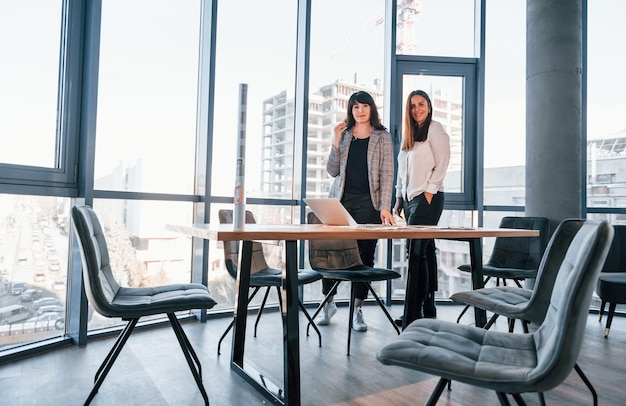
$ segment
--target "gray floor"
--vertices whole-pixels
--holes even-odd
[[[351,356],[346,356],[347,322],[347,308],[342,306],[330,325],[320,327],[323,337],[322,348],[318,347],[317,336],[301,334],[302,405],[342,405],[423,404],[436,382],[435,377],[395,367],[384,366],[375,360],[375,351],[396,334],[376,306],[365,306],[364,313],[370,329],[366,333],[353,332]],[[136,332],[132,335],[91,405],[202,405],[202,400],[173,333],[169,327]],[[82,405],[91,388],[95,372],[113,343],[113,337],[90,342],[84,347],[69,347],[0,366],[0,405]],[[269,403],[229,368],[230,336],[223,343],[221,356],[216,355],[217,341],[230,319],[224,318],[205,323],[185,323],[184,327],[202,362],[204,382],[212,405],[263,405]],[[598,323],[596,314],[591,314],[579,363],[599,391],[601,405],[619,404],[623,399],[623,377],[625,370],[626,319],[617,317],[608,340],[603,337],[603,324]],[[264,314],[259,327],[258,337],[247,339],[246,359],[259,369],[266,372],[269,380],[282,385],[282,337],[278,312]],[[574,373],[558,388],[545,394],[548,404],[588,405],[592,397]],[[494,394],[455,383],[451,392],[445,392],[438,405],[498,405]],[[454,320],[461,310],[460,306],[443,306],[439,307],[439,318]],[[399,304],[390,308],[392,314],[399,314],[402,308]],[[529,404],[538,404],[533,395],[526,399]],[[496,328],[506,329],[505,321],[499,321]],[[466,316],[464,321],[469,323],[472,317]],[[249,326],[253,325],[254,319],[250,317]]]

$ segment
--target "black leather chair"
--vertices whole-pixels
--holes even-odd
[[[282,302],[282,297],[281,293],[282,283],[282,270],[269,267],[266,261],[262,244],[254,242],[253,246],[250,282],[250,286],[253,290],[248,299],[248,303],[252,300],[260,289],[265,287],[265,293],[255,321],[254,332],[254,338],[257,334],[257,327],[271,289],[273,287],[277,290],[279,306]],[[237,277],[239,258],[239,241],[224,241],[224,247],[225,265],[228,272],[235,281]],[[300,269],[298,273],[298,285],[304,285],[322,279],[322,275],[310,269]],[[221,224],[233,224],[233,210],[221,209],[218,213],[219,220]],[[320,347],[322,345],[321,334],[301,300],[298,301],[299,306],[305,316],[317,333]],[[233,320],[219,339],[218,346],[218,356],[220,353],[221,343],[232,328],[234,324],[234,318]],[[249,211],[246,211],[245,223],[252,224],[256,223],[253,213]],[[307,328],[307,336],[309,331]]]
[[[500,286],[500,280],[506,287],[506,280],[513,280],[518,287],[522,288],[520,281],[529,278],[536,278],[538,268],[549,239],[549,220],[544,217],[523,217],[507,216],[502,218],[499,227],[504,228],[539,230],[540,234],[538,237],[517,237],[513,238],[501,237],[496,237],[492,253],[487,263],[483,265],[484,285],[492,278],[496,278],[496,286]],[[464,272],[471,272],[471,264],[459,265],[458,269]],[[458,317],[458,323],[470,306],[466,305]]]
[[[432,319],[420,319],[413,322],[396,338],[382,348],[376,358],[384,364],[400,366],[439,376],[440,380],[426,404],[435,405],[448,382],[453,380],[495,391],[502,405],[510,405],[507,394],[511,394],[518,404],[525,404],[520,394],[530,392],[544,392],[557,386],[564,381],[575,367],[582,343],[592,293],[608,252],[613,236],[613,229],[607,222],[587,220],[575,234],[574,239],[554,237],[548,250],[566,250],[560,265],[544,322],[532,334],[514,334]]]
[[[606,304],[609,303],[609,310],[606,323],[604,336],[608,337],[611,325],[617,304],[626,304],[626,225],[614,225],[615,232],[615,236],[604,267],[597,284],[596,293],[601,298],[601,305],[599,313],[599,320],[601,323]]]
[[[84,405],[90,404],[129,337],[141,317],[166,313],[206,405],[210,404],[202,380],[201,363],[174,312],[212,308],[216,303],[204,285],[191,283],[139,288],[123,287],[118,284],[113,275],[109,259],[109,254],[103,230],[96,214],[90,206],[72,206],[71,214],[82,260],[84,284],[88,300],[97,313],[109,318],[120,318],[128,323],[121,332],[112,348],[95,374],[95,383]]]
[[[357,240],[309,240],[309,260],[311,267],[325,278],[335,281],[329,295],[342,281],[351,282],[351,288],[348,329],[347,355],[350,355],[350,345],[353,320],[355,293],[353,282],[365,282],[370,292],[398,334],[401,333],[382,301],[371,286],[371,282],[395,279],[401,276],[395,270],[365,266],[361,260]],[[308,224],[321,224],[320,220],[313,212],[309,212],[307,218]],[[317,309],[312,318],[316,317],[328,301],[328,294]],[[312,322],[307,327],[307,332]]]

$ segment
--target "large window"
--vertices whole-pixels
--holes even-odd
[[[57,106],[60,39],[62,19],[62,1],[37,0],[33,2],[12,2],[8,7],[4,5],[0,14],[0,54],[2,58],[0,65],[0,137],[2,144],[0,151],[0,163],[36,166],[51,168],[56,168]]]
[[[588,1],[588,75],[587,136],[588,140],[587,157],[587,204],[590,209],[626,208],[626,115],[626,102],[623,95],[626,91],[626,82],[623,77],[623,67],[626,59],[617,45],[618,39],[626,37],[626,28],[620,21],[620,17],[626,10],[626,4],[618,0]],[[606,213],[600,216],[614,223],[626,224],[626,214]],[[611,26],[610,30],[602,29]]]
[[[240,1],[224,1],[219,3],[217,31],[213,144],[211,187],[212,195],[232,197],[234,192],[240,117],[238,112],[243,111],[245,122],[245,171],[244,187],[246,197],[292,199],[293,165],[293,122],[296,40],[296,2],[289,0],[274,1],[269,3],[250,0]],[[247,85],[247,95],[244,106],[240,108],[239,88],[243,84]]]
[[[487,4],[486,45],[484,127],[484,205],[524,206],[525,192],[525,102],[526,71],[525,52],[526,23],[524,17],[526,13],[526,0],[505,1],[489,0]]]
[[[200,13],[200,1],[148,0],[128,1],[113,0],[102,3],[102,12],[97,114],[95,176],[94,189],[140,192],[192,194],[194,185]]]

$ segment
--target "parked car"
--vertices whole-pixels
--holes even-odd
[[[63,305],[61,301],[54,297],[46,296],[48,297],[43,297],[35,300],[33,301],[33,305],[34,309],[38,309],[43,306],[50,305],[64,306]]]
[[[25,290],[24,290],[20,297],[20,301],[25,302],[29,302],[41,297],[42,291],[39,289],[30,288]]]
[[[63,306],[59,305],[46,305],[39,307],[37,310],[37,314],[40,315],[47,313],[62,313],[66,310]]]
[[[23,282],[14,282],[10,290],[10,294],[14,296],[21,295],[26,289],[26,284]]]
[[[41,272],[37,272],[33,277],[33,279],[36,283],[37,282],[45,281],[46,277],[45,273]]]
[[[32,312],[27,308],[24,305],[14,304],[4,307],[0,308],[0,325],[10,324],[22,322],[32,317]]]
[[[65,282],[62,280],[56,280],[51,283],[51,289],[55,291],[61,291],[65,290]]]
[[[49,270],[52,271],[59,271],[60,269],[60,263],[57,261],[53,261],[49,263]]]
[[[64,328],[65,322],[65,317],[64,313],[48,312],[26,320],[26,323],[33,323],[31,322],[42,324],[49,323],[47,325],[54,324],[55,328],[60,330]]]

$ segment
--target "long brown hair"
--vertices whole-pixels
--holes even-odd
[[[426,92],[422,90],[414,90],[409,95],[406,102],[405,109],[404,132],[401,148],[403,150],[411,150],[416,142],[422,142],[426,140],[428,136],[428,131],[432,117],[432,104],[430,98]],[[427,102],[429,110],[427,117],[422,126],[419,126],[417,122],[413,118],[411,112],[411,98],[417,95],[422,96]]]

